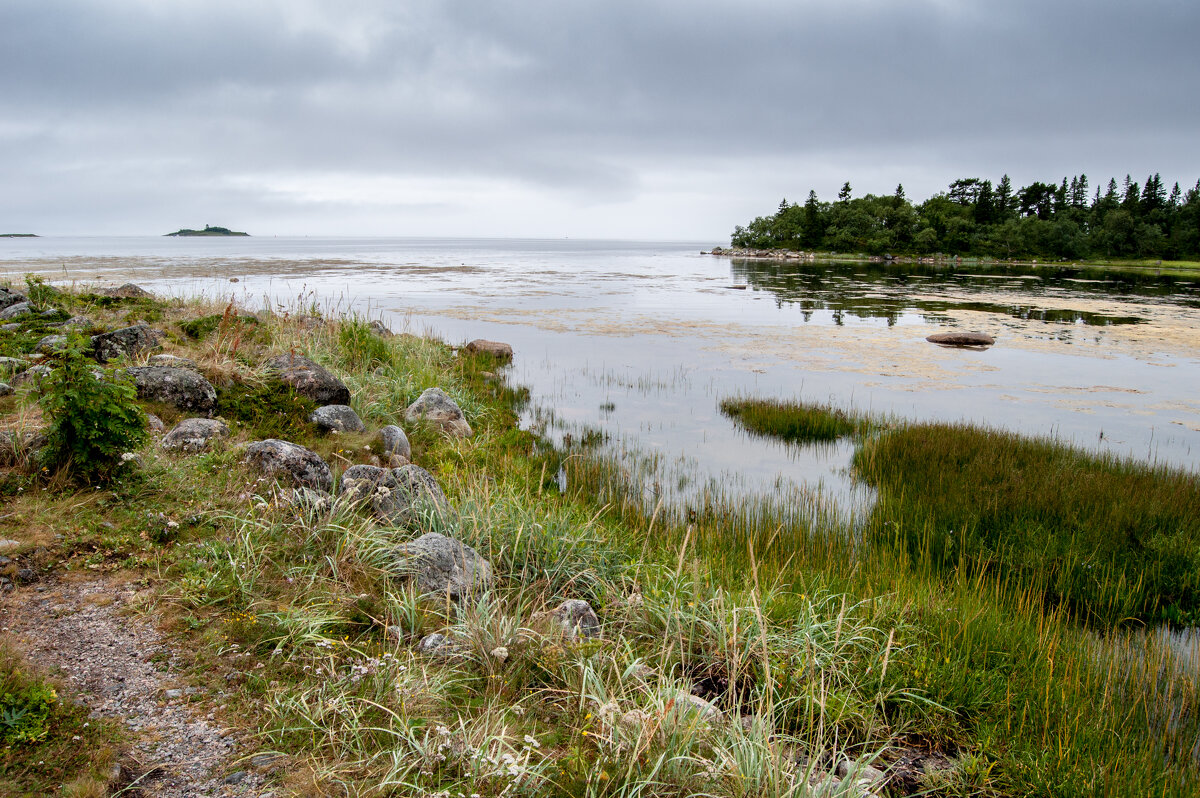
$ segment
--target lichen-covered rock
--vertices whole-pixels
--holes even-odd
[[[154,349],[158,346],[159,332],[146,325],[142,324],[92,336],[93,355],[98,362],[104,363],[122,356],[128,357]]]
[[[13,385],[18,386],[30,382],[37,382],[49,376],[52,370],[50,367],[43,364],[36,364],[15,375],[13,379]]]
[[[20,301],[7,306],[2,310],[0,310],[0,320],[11,320],[33,312],[33,306],[27,301]]]
[[[26,296],[18,292],[13,291],[9,288],[0,286],[0,310],[6,309],[16,304],[28,301]]]
[[[45,446],[48,440],[44,429],[31,429],[27,430],[0,431],[0,463],[7,465],[17,464],[30,459],[37,450]]]
[[[217,395],[212,385],[202,376],[194,371],[187,369],[158,366],[127,367],[124,371],[134,379],[139,398],[167,403],[180,409],[204,412],[209,412],[215,407]]]
[[[566,639],[573,641],[579,638],[594,638],[600,634],[601,626],[599,619],[593,609],[587,601],[576,599],[570,599],[563,602],[556,608],[546,615],[560,626]]]
[[[267,475],[288,480],[298,486],[328,492],[332,489],[333,481],[332,473],[327,463],[316,453],[302,446],[286,441],[275,439],[269,439],[250,444],[246,450],[246,462],[257,470]]]
[[[406,461],[411,459],[411,446],[404,431],[396,425],[387,425],[379,430],[376,435],[375,440],[386,459],[395,456],[403,457]]]
[[[151,433],[162,433],[165,429],[165,424],[158,416],[152,413],[147,413],[146,415],[147,427]]]
[[[271,358],[266,364],[266,369],[278,376],[281,381],[290,386],[299,394],[321,405],[341,404],[346,406],[350,401],[350,391],[343,382],[322,366],[304,356],[288,353]]]
[[[389,469],[368,465],[354,465],[344,471],[340,481],[340,494],[346,501],[369,503],[375,516],[385,522],[400,525],[408,525],[425,513],[432,512],[439,513],[448,510],[447,499],[433,476],[420,467],[410,464],[399,468]]]
[[[161,445],[164,449],[188,452],[198,452],[207,449],[212,439],[229,436],[229,428],[224,422],[218,419],[198,418],[188,418],[181,421],[163,438]]]
[[[360,418],[350,406],[338,404],[320,406],[309,416],[309,421],[322,430],[328,432],[365,432],[365,426]]]
[[[46,335],[35,344],[35,350],[44,354],[52,354],[65,348],[68,341],[68,336],[59,334]]]
[[[433,387],[424,391],[413,404],[406,409],[405,419],[410,422],[427,421],[437,426],[445,432],[456,437],[468,437],[473,433],[461,408],[439,388]]]
[[[391,569],[397,574],[411,578],[422,593],[455,598],[478,594],[486,591],[492,581],[493,573],[491,564],[473,549],[457,540],[437,533],[428,533],[397,548]]]
[[[476,339],[468,343],[463,349],[470,354],[484,354],[499,360],[510,360],[513,356],[513,350],[511,345],[502,342],[492,341],[484,339]]]
[[[135,299],[138,298],[152,298],[154,295],[150,292],[133,283],[127,283],[120,286],[104,290],[103,294],[110,297]]]

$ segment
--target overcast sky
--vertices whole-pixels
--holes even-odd
[[[1200,3],[1195,0],[904,0],[268,0],[1,0],[0,10],[0,233],[155,235],[183,226],[226,225],[258,234],[592,237],[726,241],[733,226],[774,209],[781,197],[802,201],[811,187],[827,200],[849,179],[856,193],[889,193],[902,181],[910,198],[925,198],[958,177],[1011,175],[1017,185],[1086,172],[1094,184],[1131,172],[1139,182],[1152,171],[1189,186],[1200,177]]]

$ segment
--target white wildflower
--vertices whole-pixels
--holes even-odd
[[[534,736],[527,734],[524,737],[524,742],[528,745],[534,748],[540,748],[540,743]]]
[[[500,662],[504,662],[509,656],[509,652],[507,648],[503,646],[498,646],[490,652],[491,656]]]

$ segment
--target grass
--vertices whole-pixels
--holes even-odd
[[[204,455],[179,455],[143,447],[141,470],[98,492],[12,463],[0,477],[0,535],[19,540],[18,562],[72,572],[126,570],[154,590],[149,615],[164,624],[196,685],[227,694],[224,723],[244,726],[287,763],[271,777],[280,794],[611,796],[795,796],[835,793],[830,774],[841,758],[896,768],[889,795],[1190,795],[1199,787],[1192,745],[1200,734],[1200,703],[1194,679],[1159,641],[1124,628],[1099,634],[1078,623],[1068,601],[1048,601],[1044,586],[986,556],[948,556],[933,514],[918,524],[880,482],[881,506],[897,508],[856,533],[831,516],[798,514],[781,502],[711,494],[689,508],[646,501],[645,476],[630,458],[609,458],[596,446],[560,451],[515,424],[527,395],[490,375],[495,364],[413,336],[378,337],[359,320],[260,310],[254,326],[231,321],[246,312],[221,304],[166,300],[144,309],[168,331],[167,350],[192,358],[226,397],[259,397],[221,406],[233,434]],[[380,525],[359,508],[297,500],[293,492],[244,470],[239,447],[267,433],[277,418],[289,420],[278,431],[324,455],[338,474],[351,464],[370,462],[370,431],[390,422],[405,425],[416,462],[436,476],[455,512],[414,518],[404,526]],[[429,530],[454,535],[491,560],[496,578],[488,593],[460,603],[425,599],[388,566],[396,547]],[[260,364],[280,350],[307,354],[345,379],[368,434],[320,437],[259,373]],[[476,433],[464,440],[403,422],[404,408],[435,384],[460,401]],[[569,640],[546,614],[566,598],[586,598],[602,620],[603,634],[595,640]],[[92,779],[87,761],[27,777],[28,794],[63,794],[71,770]],[[32,388],[21,388],[1,409],[32,424]],[[54,726],[22,759],[69,747],[70,737]],[[99,327],[124,324],[128,305],[89,305]],[[877,467],[901,428],[863,437]],[[947,765],[934,777],[904,769],[903,762],[937,754]],[[423,655],[416,643],[434,631],[454,640],[444,655]],[[220,317],[214,328],[195,340],[183,328],[192,319]],[[864,435],[868,423],[848,415],[849,435]],[[692,701],[698,694],[722,714],[710,717]],[[81,304],[78,295],[47,301]],[[1140,491],[1163,482],[1153,473]]]
[[[832,406],[767,399],[742,397],[722,399],[719,405],[722,413],[738,422],[743,428],[756,435],[775,438],[791,443],[827,442],[844,437],[864,434],[872,428],[871,422],[863,417],[846,412]]]

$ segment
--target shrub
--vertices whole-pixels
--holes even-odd
[[[136,389],[131,379],[122,372],[100,368],[88,358],[86,341],[80,334],[72,334],[65,349],[58,355],[59,363],[46,380],[39,403],[50,422],[47,444],[41,454],[42,465],[50,469],[67,468],[75,478],[85,482],[109,482],[129,459],[126,454],[137,448],[146,437],[146,418],[137,403]]]

